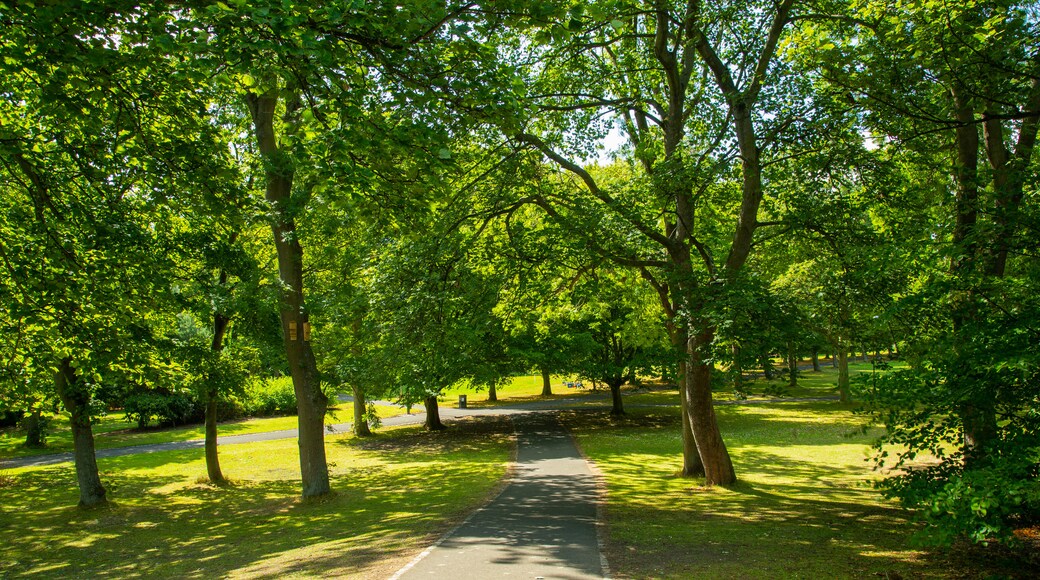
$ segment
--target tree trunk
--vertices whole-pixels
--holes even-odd
[[[30,448],[42,448],[46,446],[46,436],[45,421],[42,415],[42,410],[34,400],[23,420],[26,432],[26,437],[24,446]]]
[[[693,435],[703,466],[707,485],[727,485],[736,482],[735,470],[721,435],[713,405],[711,389],[711,368],[709,348],[714,336],[714,328],[708,328],[692,339],[689,351],[690,357],[688,367],[690,376],[687,382],[688,417]]]
[[[821,370],[819,356],[819,348],[814,346],[812,353],[811,361],[812,359],[813,372],[819,373]]]
[[[321,390],[320,377],[310,341],[309,319],[304,297],[303,278],[303,252],[296,229],[293,214],[299,209],[291,207],[292,185],[294,174],[289,157],[279,148],[274,130],[274,120],[279,91],[275,87],[262,95],[248,93],[246,98],[254,123],[259,152],[263,158],[267,182],[265,196],[271,208],[271,226],[277,254],[280,282],[280,296],[279,307],[283,333],[283,340],[298,405],[299,444],[303,498],[324,496],[331,493],[324,441],[324,419],[329,401]],[[287,103],[286,120],[290,118],[300,104],[295,100]]]
[[[682,361],[679,365],[677,380],[679,388],[681,421],[682,425],[683,459],[683,465],[681,473],[684,477],[704,477],[705,471],[696,443],[688,411],[689,407],[688,390],[689,373],[687,371],[688,363]]]
[[[768,354],[765,354],[760,357],[760,363],[763,370],[763,375],[766,380],[772,380],[774,377],[774,370],[773,365],[771,359]]]
[[[80,495],[79,506],[84,507],[100,506],[107,503],[105,488],[101,485],[96,459],[89,407],[90,394],[85,391],[77,376],[68,357],[61,361],[55,376],[55,385],[56,391],[71,416],[71,426],[73,438],[75,465]]]
[[[840,346],[837,352],[838,376],[838,386],[840,402],[845,403],[851,402],[851,395],[849,387],[849,371],[847,351],[846,347]]]
[[[367,407],[367,403],[364,390],[357,386],[352,386],[353,402],[353,420],[352,431],[355,436],[360,437],[366,437],[372,434],[369,424],[366,418]]]
[[[494,402],[498,401],[497,394],[497,386],[494,382],[489,383],[488,402]]]
[[[743,393],[743,378],[741,360],[740,361],[741,351],[739,344],[734,343],[731,347],[731,353],[733,361],[733,372],[734,390],[738,393]]]
[[[425,429],[428,431],[436,431],[446,429],[439,417],[439,410],[437,396],[429,396],[424,399],[424,403],[426,411]]]
[[[223,475],[219,464],[218,449],[217,407],[219,394],[214,387],[206,388],[205,431],[205,457],[208,477],[211,483],[218,484],[226,483],[226,479]],[[229,321],[228,317],[220,313],[215,313],[213,323],[214,333],[211,345],[211,350],[218,353],[223,350],[223,341]],[[225,284],[227,277],[225,272],[220,273],[220,285]]]
[[[549,368],[546,366],[542,366],[540,370],[543,382],[541,396],[550,396],[553,394],[551,388],[551,380]]]
[[[968,356],[963,354],[973,337],[964,330],[975,313],[972,278],[981,272],[979,240],[977,222],[979,201],[978,168],[980,139],[974,113],[968,100],[957,87],[953,92],[956,118],[962,123],[955,130],[957,155],[956,166],[957,191],[955,201],[956,217],[952,240],[959,256],[951,261],[950,272],[967,286],[952,303],[953,347],[955,362],[949,381],[955,392],[966,393],[957,413],[962,421],[965,464],[975,464],[986,460],[986,448],[996,437],[997,429],[993,395],[973,382],[980,380],[972,370],[972,362],[963,360]]]
[[[788,386],[793,387],[797,386],[798,372],[798,359],[793,342],[788,342],[787,362],[788,364]]]
[[[838,368],[839,365],[838,360],[838,355],[836,351],[834,352],[836,353],[832,354],[831,363],[832,368]]]
[[[612,406],[611,415],[617,416],[624,415],[623,401],[622,399],[621,388],[623,381],[616,380],[612,380],[607,382],[611,392]]]

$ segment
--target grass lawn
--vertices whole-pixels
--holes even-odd
[[[171,428],[138,430],[132,424],[125,421],[122,414],[116,413],[101,418],[94,426],[95,446],[99,449],[200,439],[205,438],[204,425],[190,425]],[[73,448],[68,416],[64,413],[52,417],[51,429],[47,439],[47,447],[40,449],[28,449],[23,446],[25,434],[19,427],[0,430],[0,459],[66,452]],[[218,435],[239,435],[293,429],[297,427],[297,416],[253,418],[219,423]],[[326,424],[338,424],[354,421],[351,403],[341,403],[326,418]],[[385,418],[406,413],[404,409],[388,406],[376,406],[379,417]]]
[[[677,409],[639,409],[616,421],[599,413],[571,412],[564,416],[584,451],[604,475],[607,483],[608,559],[618,578],[876,578],[951,577],[1037,577],[1039,570],[1029,570],[1016,560],[974,560],[973,550],[954,552],[954,556],[912,547],[909,540],[915,526],[896,504],[883,499],[871,486],[877,475],[871,469],[869,444],[877,431],[863,432],[863,419],[834,402],[719,406],[719,421],[740,480],[731,488],[705,488],[695,480],[675,476],[681,464],[681,438]]]
[[[457,422],[449,432],[424,434],[416,427],[387,428],[364,440],[345,435],[326,437],[334,498],[318,502],[300,502],[298,453],[296,439],[227,446],[221,450],[221,465],[234,484],[223,489],[198,482],[206,470],[199,450],[162,452],[98,460],[113,507],[86,511],[73,507],[78,499],[73,465],[8,470],[0,475],[0,577],[78,578],[97,577],[263,578],[316,577],[385,578],[413,557],[419,550],[486,499],[506,472],[513,448],[511,423],[505,418],[483,418]]]
[[[468,406],[477,408],[499,406],[534,401],[544,401],[556,399],[566,399],[586,396],[592,393],[591,383],[585,381],[586,389],[568,388],[563,384],[567,381],[577,381],[577,378],[561,375],[551,375],[551,387],[553,394],[550,398],[542,396],[542,375],[511,376],[508,383],[498,386],[496,391],[498,402],[487,402],[488,391],[485,387],[478,391],[467,383],[461,383],[444,390],[439,398],[441,402],[450,405],[456,405],[458,401],[458,395],[466,394]]]
[[[771,393],[781,392],[785,398],[803,398],[837,396],[837,369],[827,364],[821,366],[821,372],[801,369],[796,387],[787,387],[787,376],[767,380],[762,377],[755,379],[747,379],[744,386],[749,398],[776,398]],[[679,405],[678,391],[674,388],[668,389],[654,388],[650,383],[648,392],[634,392],[625,398],[625,405]],[[849,363],[850,381],[861,375],[868,375],[874,371],[871,363]],[[731,385],[713,393],[715,401],[736,401],[737,397]],[[904,367],[905,363],[894,361],[889,363],[893,369]]]

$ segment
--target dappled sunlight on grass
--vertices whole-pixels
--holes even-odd
[[[152,428],[141,430],[134,428],[119,416],[109,415],[99,419],[94,428],[96,450],[128,446],[204,439],[205,435],[203,424],[167,428]],[[54,416],[53,432],[48,438],[47,448],[27,449],[21,446],[25,435],[18,428],[8,428],[0,432],[0,457],[7,458],[66,452],[73,450],[67,416]],[[296,429],[298,425],[297,415],[262,417],[223,422],[218,425],[218,434],[220,437]],[[331,409],[325,420],[326,425],[349,423],[353,421],[353,411],[350,403],[344,403]],[[376,405],[376,413],[381,418],[387,418],[403,414],[407,411],[401,407]]]
[[[564,415],[583,449],[604,474],[608,485],[607,513],[609,528],[608,556],[612,567],[623,577],[717,578],[736,577],[767,578],[793,577],[832,578],[882,576],[946,577],[949,573],[944,556],[907,547],[913,527],[906,512],[880,497],[871,484],[878,476],[871,468],[869,444],[876,432],[863,433],[863,419],[834,403],[788,403],[719,407],[719,419],[740,480],[730,487],[705,487],[702,480],[679,477],[681,438],[677,412],[670,409],[638,410],[626,418],[609,420],[600,413],[575,412]]]
[[[458,423],[448,434],[433,434],[428,438],[414,428],[384,429],[372,443],[346,435],[327,437],[327,450],[334,497],[315,501],[300,501],[298,453],[296,439],[230,446],[221,449],[221,464],[232,485],[220,488],[200,481],[205,472],[201,450],[161,452],[98,460],[113,506],[95,510],[78,510],[74,471],[70,465],[9,470],[15,484],[3,490],[4,501],[0,511],[0,576],[61,577],[184,577],[385,576],[393,572],[379,568],[403,564],[428,540],[480,503],[504,475],[512,448],[512,428],[507,419],[489,418]]]

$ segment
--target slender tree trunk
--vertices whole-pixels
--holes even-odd
[[[813,368],[813,372],[819,373],[821,370],[819,356],[819,348],[814,346],[812,353],[812,357],[811,359]]]
[[[739,344],[733,344],[731,347],[731,355],[733,360],[733,364],[732,368],[733,374],[734,390],[739,393],[743,392],[743,377],[741,361],[741,350]]]
[[[540,369],[543,384],[542,389],[541,396],[550,396],[553,394],[551,388],[551,380],[549,368],[546,366],[542,366]]]
[[[96,459],[89,407],[90,396],[79,380],[69,358],[65,358],[60,363],[55,376],[56,391],[71,416],[71,426],[73,438],[76,473],[80,494],[79,506],[84,507],[100,506],[107,503],[105,488],[101,485]]]
[[[205,428],[205,455],[208,478],[213,484],[222,484],[226,482],[220,467],[218,453],[218,434],[217,419],[218,393],[216,389],[209,386],[206,390]],[[229,321],[228,317],[218,312],[214,314],[214,319],[213,323],[214,333],[211,345],[211,350],[217,353],[222,351],[224,338]],[[220,285],[225,284],[227,276],[225,272],[220,273]]]
[[[439,410],[437,396],[429,396],[424,399],[424,403],[426,411],[425,429],[428,431],[436,431],[446,429],[439,417]]]
[[[706,485],[727,485],[736,482],[735,471],[727,449],[721,435],[713,405],[711,389],[711,377],[712,365],[709,361],[708,350],[714,336],[714,329],[709,328],[696,336],[691,342],[689,367],[691,375],[687,383],[688,417],[693,435],[704,469]]]
[[[370,436],[372,433],[366,417],[367,407],[367,402],[364,390],[357,386],[352,386],[353,404],[353,420],[352,431],[355,436],[362,437]]]
[[[763,375],[766,380],[772,380],[775,376],[774,372],[774,368],[770,357],[767,353],[760,356],[760,363],[763,370]]]
[[[847,350],[844,346],[840,346],[837,352],[838,376],[838,387],[840,400],[843,404],[851,402],[851,394],[849,386],[849,371]]]
[[[788,366],[788,386],[793,387],[797,386],[798,372],[798,359],[793,342],[788,341],[788,348],[787,356]]]
[[[972,338],[965,329],[975,313],[972,278],[982,271],[977,223],[979,200],[978,164],[980,139],[973,109],[967,97],[957,87],[952,94],[957,118],[962,124],[955,129],[956,143],[956,174],[957,190],[955,202],[956,218],[952,239],[958,255],[951,261],[950,272],[966,286],[952,305],[953,339],[953,354],[956,359],[949,381],[956,391],[964,393],[958,412],[963,427],[963,447],[966,464],[977,464],[986,460],[986,446],[995,439],[997,432],[995,411],[992,394],[975,382],[981,380],[964,354]]]
[[[494,402],[498,401],[497,394],[497,387],[495,382],[490,382],[488,388],[489,388],[488,395],[488,402]]]
[[[611,392],[612,404],[611,414],[615,416],[625,415],[621,391],[622,381],[618,380],[612,380],[607,382]]]
[[[836,351],[832,355],[831,364],[832,368],[838,368],[839,365],[838,360],[838,355]]]
[[[331,493],[324,441],[324,419],[329,401],[321,389],[320,378],[310,340],[309,319],[304,297],[303,278],[303,252],[295,226],[294,213],[299,209],[292,207],[292,185],[294,174],[289,157],[279,147],[274,129],[274,121],[279,91],[275,87],[262,95],[248,93],[246,99],[253,119],[259,151],[264,161],[267,183],[265,196],[271,207],[271,225],[277,254],[281,287],[279,306],[285,348],[298,405],[299,444],[303,498],[324,496]],[[298,101],[289,101],[285,118],[289,121],[299,105]]]

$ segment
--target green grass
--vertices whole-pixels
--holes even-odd
[[[24,576],[41,578],[112,577],[248,578],[317,577],[386,578],[429,542],[485,500],[503,477],[513,448],[511,423],[507,419],[485,418],[457,423],[448,433],[422,433],[415,427],[389,428],[364,441],[345,434],[326,438],[334,498],[317,502],[300,502],[297,442],[293,439],[223,447],[221,465],[234,484],[222,489],[198,481],[206,472],[199,450],[162,452],[98,460],[113,507],[85,511],[74,507],[78,498],[72,465],[8,470],[0,476],[0,577]]]
[[[444,390],[439,397],[440,401],[452,405],[457,404],[458,396],[463,394],[467,395],[467,405],[475,408],[500,406],[533,401],[542,401],[560,399],[567,399],[586,396],[592,393],[590,381],[585,381],[586,389],[567,388],[563,383],[567,381],[576,381],[576,378],[562,375],[551,375],[551,387],[553,395],[549,397],[542,396],[542,377],[538,375],[512,376],[507,383],[498,387],[496,391],[498,401],[494,402],[487,401],[488,390],[484,388],[478,390],[468,383],[460,383]]]
[[[767,380],[762,377],[755,379],[746,379],[744,387],[748,397],[753,399],[768,398],[776,398],[771,393],[782,392],[785,398],[804,398],[837,396],[837,369],[827,364],[821,366],[821,373],[810,370],[801,370],[796,387],[787,387],[788,380],[786,376]],[[679,405],[678,391],[674,389],[660,389],[648,384],[649,392],[635,392],[625,398],[625,405]],[[874,371],[871,363],[849,363],[850,380],[854,380],[857,376],[868,375]],[[715,392],[713,396],[716,401],[737,401],[737,396],[730,385]],[[893,369],[904,367],[905,363],[895,361],[890,363]]]
[[[834,402],[718,406],[720,424],[740,481],[731,487],[704,487],[701,480],[677,477],[681,461],[681,436],[676,409],[640,409],[617,421],[599,414],[572,412],[566,419],[584,451],[605,475],[608,491],[605,508],[608,524],[608,558],[618,577],[649,578],[851,578],[948,577],[974,574],[979,563],[949,559],[941,553],[910,547],[909,541],[914,528],[907,513],[874,491],[870,443],[879,431],[864,429],[863,418]],[[1016,574],[1015,564],[990,563],[987,573]]]
[[[138,430],[130,423],[126,422],[121,414],[112,414],[101,418],[94,426],[95,445],[97,449],[204,439],[204,425],[190,425],[171,428]],[[30,449],[23,446],[25,434],[20,428],[8,428],[0,431],[0,459],[22,457],[71,451],[73,446],[67,413],[52,416],[51,431],[48,435],[46,448]],[[293,429],[297,427],[297,416],[280,416],[248,419],[219,423],[218,432],[220,436],[248,434]],[[353,413],[351,403],[341,403],[326,419],[326,424],[352,423]],[[382,418],[405,414],[405,409],[388,406],[376,406],[377,414]]]

